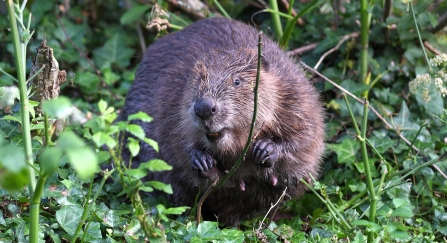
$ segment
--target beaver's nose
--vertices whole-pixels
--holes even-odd
[[[197,116],[202,119],[205,120],[217,114],[218,110],[217,104],[216,103],[213,99],[209,98],[200,98],[194,105],[194,109],[196,116]]]

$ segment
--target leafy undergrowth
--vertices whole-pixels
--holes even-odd
[[[346,3],[334,13],[331,1],[296,2],[294,8],[301,17],[288,42],[288,50],[294,52],[299,47],[314,44],[310,50],[298,52],[300,60],[313,68],[324,57],[317,70],[357,97],[367,97],[370,105],[379,113],[365,112],[364,105],[350,97],[345,104],[343,91],[314,74],[313,79],[321,92],[327,111],[327,147],[320,177],[303,197],[285,202],[280,211],[296,216],[289,220],[284,219],[259,228],[259,219],[245,222],[238,228],[220,228],[216,222],[203,222],[197,226],[192,213],[184,208],[173,208],[162,198],[154,198],[145,193],[154,189],[169,191],[169,185],[139,181],[149,171],[169,169],[162,161],[153,161],[141,168],[127,170],[119,164],[119,142],[111,137],[121,131],[127,131],[152,146],[157,145],[142,136],[141,129],[126,123],[111,125],[116,113],[110,106],[121,107],[143,52],[142,48],[158,37],[190,23],[201,10],[196,13],[159,1],[161,7],[167,9],[172,28],[158,32],[144,31],[152,6],[131,1],[132,7],[125,7],[127,2],[91,4],[87,2],[70,5],[56,5],[51,1],[31,1],[24,10],[25,20],[32,11],[31,29],[36,31],[29,43],[27,65],[28,71],[36,49],[45,36],[62,70],[67,70],[68,82],[61,84],[62,95],[70,98],[69,103],[61,99],[48,105],[44,110],[54,117],[72,112],[72,104],[86,114],[84,125],[72,125],[63,132],[54,124],[53,150],[44,149],[42,116],[32,114],[32,141],[33,158],[37,159],[36,171],[47,170],[40,203],[39,238],[41,242],[69,242],[75,234],[79,240],[94,242],[384,242],[444,242],[447,237],[447,177],[446,151],[447,117],[442,89],[447,83],[447,59],[440,53],[447,53],[447,36],[445,30],[435,30],[440,16],[447,11],[447,1],[415,1],[412,9],[408,3],[394,1],[388,16],[383,5],[370,1],[367,11],[371,15],[366,78],[360,81],[362,48],[358,32],[361,9],[360,2]],[[28,242],[30,233],[31,209],[29,189],[24,188],[29,182],[23,149],[22,124],[18,101],[3,106],[6,94],[18,95],[4,87],[14,85],[13,77],[0,73],[0,184],[0,242]],[[253,15],[262,5],[242,1],[225,1],[224,7],[231,17],[248,21],[252,17],[264,32],[273,35],[274,22],[268,12]],[[13,76],[17,69],[12,61],[14,52],[7,18],[0,18],[0,68]],[[100,172],[85,165],[90,159],[92,151],[104,170]],[[130,149],[133,154],[138,152],[140,143],[135,140]],[[218,12],[217,7],[209,2],[211,16]],[[133,119],[150,119],[140,114]],[[414,27],[413,11],[419,30]],[[113,167],[116,171],[111,175],[107,170]],[[340,43],[334,52],[325,54]],[[144,29],[139,37],[137,28]],[[418,32],[423,40],[421,47]]]

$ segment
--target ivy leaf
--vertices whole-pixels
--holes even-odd
[[[130,58],[135,54],[135,50],[127,47],[123,45],[122,37],[117,33],[112,36],[104,45],[104,46],[97,49],[93,51],[94,59],[95,63],[102,69],[107,68],[111,68],[112,64],[116,65],[120,68],[124,69],[128,66],[130,62]]]
[[[217,222],[205,221],[201,223],[200,223],[197,228],[197,233],[199,237],[204,238],[210,237],[214,238],[218,238],[219,232],[218,224]]]
[[[78,205],[67,205],[69,206],[64,206],[59,210],[56,213],[56,219],[60,226],[71,236],[75,233],[76,228],[80,222],[81,217],[83,212],[83,208]]]
[[[414,216],[414,215],[411,208],[407,207],[398,207],[393,211],[391,215],[393,216],[397,216],[410,218]]]
[[[381,154],[382,154],[392,146],[392,145],[396,142],[389,138],[390,137],[379,138],[375,136],[372,136],[369,140],[372,146]]]
[[[100,227],[100,223],[96,222],[91,222],[88,224],[88,228],[85,231],[85,240],[87,241],[91,241],[99,239],[102,239],[102,236]]]
[[[64,18],[62,18],[61,21],[62,25],[58,25],[58,26],[59,27],[54,30],[54,36],[62,42],[60,43],[67,43],[69,38],[73,42],[78,46],[84,46],[85,38],[85,32],[87,31],[88,27],[85,21],[83,24],[73,24],[75,23]]]
[[[75,83],[83,87],[84,92],[89,93],[96,93],[98,89],[98,85],[100,81],[99,77],[95,74],[90,72],[77,72],[75,77],[74,82]]]
[[[359,143],[357,141],[349,139],[345,139],[339,144],[332,144],[328,145],[330,149],[331,149],[337,154],[338,158],[338,163],[351,163],[356,160],[356,153],[359,151],[360,147]]]
[[[411,114],[405,102],[406,101],[402,101],[401,106],[401,110],[396,117],[394,117],[392,121],[390,121],[394,126],[397,131],[402,131],[404,135],[404,136],[408,136],[408,133],[411,132],[418,131],[420,127],[417,123],[414,122]]]
[[[407,230],[403,227],[393,223],[389,223],[386,227],[386,229],[390,234],[393,238],[404,239],[402,240],[409,239],[410,237],[407,232]]]
[[[121,16],[120,20],[121,24],[129,24],[135,21],[141,17],[150,7],[149,5],[136,5],[127,11]]]
[[[224,228],[221,232],[223,237],[224,237],[224,242],[233,243],[243,243],[245,238],[243,232],[239,230],[235,229]],[[293,241],[293,239],[291,239],[292,241],[290,242],[303,242],[305,241],[304,234],[303,232],[301,236],[302,237],[301,240],[297,240]],[[300,234],[297,233],[299,232],[295,232],[293,236],[294,237],[295,237]]]
[[[346,79],[348,80],[344,80],[340,85],[341,86],[352,93],[357,96],[360,96],[362,93],[363,92],[369,89],[369,85],[366,85],[366,84],[353,81],[354,80]]]

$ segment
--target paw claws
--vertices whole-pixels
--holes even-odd
[[[252,156],[256,163],[257,163],[266,167],[272,167],[276,161],[277,153],[278,153],[276,149],[275,144],[269,139],[265,140],[258,140],[253,143],[253,147]]]

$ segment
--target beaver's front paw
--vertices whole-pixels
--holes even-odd
[[[216,161],[209,152],[202,150],[193,150],[191,153],[191,167],[194,169],[199,171],[199,176],[209,178],[213,177],[215,176],[213,175],[217,173],[216,167],[215,169]]]
[[[263,166],[268,167],[272,167],[276,161],[278,157],[278,152],[274,143],[270,139],[267,139],[263,140],[258,140],[254,142],[253,148],[252,155],[256,163]]]

